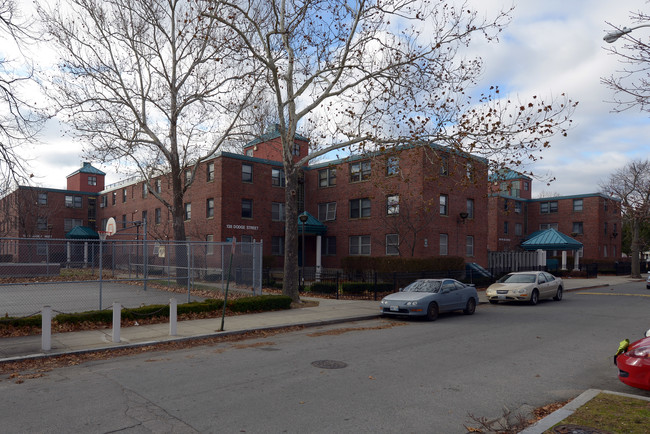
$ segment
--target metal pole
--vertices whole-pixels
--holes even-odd
[[[102,236],[104,235],[100,235],[99,252],[99,308],[100,312],[102,309],[102,296],[103,274],[103,264],[102,260],[103,252],[102,254],[103,246],[103,241]]]
[[[145,292],[147,289],[148,273],[148,261],[149,259],[147,245],[147,221],[148,220],[144,219],[143,228],[143,261],[144,265],[143,266],[144,288]]]

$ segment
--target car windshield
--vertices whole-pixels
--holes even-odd
[[[441,282],[439,281],[416,281],[404,288],[403,292],[427,292],[436,293],[440,290]]]
[[[499,279],[498,283],[535,283],[536,275],[534,274],[509,274]]]

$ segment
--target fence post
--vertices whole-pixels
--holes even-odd
[[[170,301],[170,312],[169,316],[170,320],[170,328],[169,330],[170,336],[176,336],[177,334],[177,302],[176,298],[171,298]]]
[[[113,322],[112,339],[113,343],[119,343],[120,341],[121,314],[121,306],[119,302],[113,302]]]
[[[50,306],[44,306],[42,309],[42,350],[47,351],[51,350],[51,328],[52,310]]]
[[[338,301],[339,297],[339,278],[340,274],[339,271],[337,271],[336,276],[336,298]]]

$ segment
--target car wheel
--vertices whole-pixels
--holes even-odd
[[[489,302],[491,304],[498,304],[498,300],[494,300],[490,299]]]
[[[531,295],[529,302],[531,305],[535,305],[538,303],[539,299],[539,294],[537,289],[534,289]]]
[[[476,308],[476,302],[474,298],[472,297],[473,298],[469,298],[467,302],[466,307],[462,312],[466,315],[471,315],[475,312]]]
[[[556,295],[553,298],[553,300],[558,301],[562,300],[563,294],[563,289],[560,285],[560,287],[558,287]]]
[[[437,304],[435,302],[431,302],[433,303],[430,303],[427,309],[427,313],[426,316],[427,320],[431,321],[435,321],[438,317],[439,312],[439,308]]]

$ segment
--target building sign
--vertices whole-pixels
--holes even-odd
[[[229,229],[237,229],[248,230],[252,230],[256,231],[259,230],[259,226],[247,225],[236,225],[226,224],[226,228]]]

